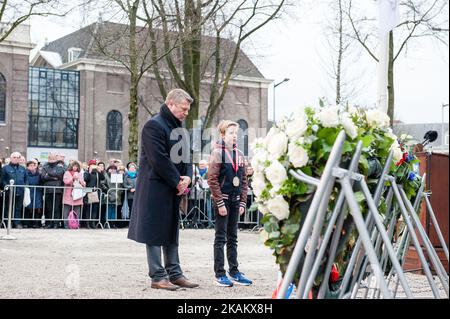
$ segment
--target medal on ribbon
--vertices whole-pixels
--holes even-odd
[[[239,168],[238,163],[238,158],[237,149],[235,149],[236,159],[236,163],[234,162],[232,157],[227,149],[225,147],[225,151],[227,155],[231,162],[233,170],[234,171],[236,176],[233,177],[232,183],[234,187],[238,187],[240,184],[240,180],[238,176],[237,177],[237,172]]]

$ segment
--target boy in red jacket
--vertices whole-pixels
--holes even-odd
[[[237,253],[237,235],[239,216],[245,213],[248,187],[246,172],[245,159],[242,153],[236,148],[238,124],[231,121],[226,120],[220,122],[218,128],[220,133],[221,139],[215,146],[211,154],[208,175],[208,184],[210,188],[216,214],[215,227],[214,256],[214,268],[216,279],[216,284],[220,286],[229,287],[233,286],[233,282],[227,277],[224,267],[224,246],[227,245],[227,255],[230,277],[236,284],[245,285],[251,285],[252,281],[247,278],[238,270]]]

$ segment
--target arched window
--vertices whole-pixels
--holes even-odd
[[[2,73],[0,73],[0,122],[5,122],[6,118],[6,80]]]
[[[122,151],[122,116],[120,112],[116,111],[110,111],[107,116],[107,121],[106,144],[107,142],[106,148],[107,150],[118,151]]]
[[[236,122],[239,124],[238,139],[238,149],[240,149],[247,158],[249,149],[248,140],[248,125],[246,121],[242,119],[241,119]]]

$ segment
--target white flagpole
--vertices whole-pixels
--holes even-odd
[[[386,113],[388,109],[388,68],[389,46],[389,33],[399,22],[398,0],[378,0],[379,4],[379,49],[378,78],[377,105],[378,109]]]
[[[387,113],[388,107],[388,92],[387,88],[388,84],[388,69],[389,37],[389,33],[384,35],[380,35],[379,39],[380,43],[379,53],[378,72],[377,70],[378,76],[378,80],[377,103],[377,108],[381,111]]]

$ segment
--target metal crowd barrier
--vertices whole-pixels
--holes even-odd
[[[0,228],[6,228],[7,218],[4,218],[5,200],[4,190],[2,189],[0,189],[0,215]],[[6,220],[6,224],[5,222]]]
[[[128,199],[127,195],[130,189],[124,188],[110,188],[107,193],[103,200],[106,206],[105,209],[105,220],[104,227],[110,229],[112,225],[111,223],[124,222],[130,222],[131,211],[132,207],[129,207],[128,203]],[[127,201],[128,211],[128,217],[123,218],[125,201]]]
[[[99,193],[99,203],[87,205],[84,198],[81,206],[71,206],[64,204],[64,190],[73,188],[69,186],[48,186],[16,185],[12,184],[7,186],[2,190],[0,224],[0,228],[8,228],[8,212],[11,207],[11,226],[21,224],[30,227],[48,227],[49,223],[62,223],[61,227],[67,226],[68,220],[67,213],[74,209],[77,213],[81,228],[86,223],[94,223],[94,228],[111,228],[111,222],[129,222],[130,218],[122,218],[123,201],[128,197],[123,195],[130,190],[124,188],[110,188],[106,194],[99,189],[91,188],[82,188],[84,195],[95,190]],[[191,191],[188,200],[190,202],[189,211],[180,217],[180,224],[182,228],[189,226],[196,228],[200,225],[210,228],[214,227],[215,216],[211,193],[208,188],[200,191],[196,194]],[[247,208],[245,214],[241,215],[239,221],[239,227],[247,226],[254,227],[250,230],[257,230],[260,226],[260,211],[251,212]],[[19,191],[26,188],[30,190],[30,196],[33,200],[26,208],[23,204],[23,198]],[[250,207],[254,199],[253,192],[249,189],[247,207]],[[115,200],[111,200],[113,193],[118,193]],[[59,194],[54,191],[58,189],[62,190]],[[129,217],[131,214],[131,207],[129,207]],[[10,199],[12,204],[7,203]]]
[[[362,148],[362,142],[358,143],[349,168],[345,169],[340,167],[343,146],[346,132],[342,131],[338,136],[333,147],[321,178],[317,179],[306,175],[300,171],[291,170],[290,174],[299,180],[316,187],[316,191],[300,232],[277,296],[280,300],[285,298],[288,287],[292,282],[295,274],[299,275],[296,298],[308,298],[321,267],[322,282],[315,297],[320,299],[329,297],[329,278],[336,255],[345,219],[351,218],[359,235],[337,290],[338,298],[396,298],[400,283],[407,298],[414,298],[403,268],[407,249],[411,240],[416,249],[434,298],[441,298],[430,268],[433,267],[448,299],[449,293],[449,277],[426,233],[421,224],[417,213],[422,199],[430,206],[422,184],[414,204],[410,202],[401,186],[397,185],[395,178],[388,175],[393,155],[392,150],[387,158],[375,191],[372,195],[363,175],[357,173],[357,168]],[[353,184],[357,184],[362,191],[368,212],[364,219],[353,189]],[[330,216],[327,212],[332,189],[337,183],[341,186],[337,199]],[[386,194],[387,211],[383,219],[379,213],[378,208],[382,194]],[[432,221],[439,234],[440,230],[433,211],[429,209]],[[442,236],[438,236],[443,247],[448,261],[448,249]],[[397,232],[402,221],[406,225],[402,233]],[[426,260],[425,253],[429,256],[431,265]],[[395,275],[396,284],[390,283]],[[423,243],[425,251],[422,250],[420,243]],[[310,248],[305,250],[307,242]]]
[[[257,210],[251,211],[250,212],[250,207],[251,207],[254,201],[254,196],[253,192],[250,188],[248,191],[247,198],[247,208],[244,214],[240,216],[240,219],[238,223],[238,226],[248,226],[252,227],[250,231],[257,231],[260,229],[261,225],[260,221],[261,219],[262,213]]]
[[[9,228],[13,225],[34,226],[38,227],[57,224],[57,228],[67,226],[68,220],[68,213],[72,210],[76,211],[78,215],[78,219],[80,223],[92,223],[95,228],[103,228],[100,219],[102,215],[102,205],[99,203],[86,204],[83,197],[81,205],[77,206],[64,204],[64,191],[67,189],[73,189],[73,187],[67,186],[45,186],[23,185],[16,185],[12,184],[6,185],[3,191],[3,198],[0,227]],[[30,192],[31,203],[25,207],[23,203],[25,188],[28,188]],[[99,192],[99,199],[104,195],[100,189],[86,187],[82,189],[85,198],[87,193],[95,191]],[[61,189],[61,194],[55,191]]]
[[[215,217],[213,202],[209,188],[193,188],[188,196],[188,211],[184,214],[180,212],[180,225],[182,229],[190,227],[195,228],[205,227],[212,228],[214,227]],[[259,211],[254,211],[250,212],[248,208],[250,207],[254,200],[253,192],[249,189],[247,200],[247,208],[245,213],[240,216],[237,227],[250,226],[252,231],[258,230],[260,226],[261,214]]]

